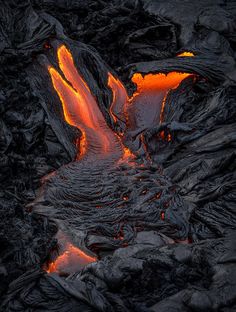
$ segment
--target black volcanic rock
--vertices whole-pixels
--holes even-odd
[[[0,225],[0,311],[138,311],[178,312],[207,311],[232,312],[236,310],[235,224],[236,220],[235,165],[236,127],[235,123],[236,77],[235,65],[236,47],[236,1],[213,0],[189,1],[151,0],[147,1],[125,0],[100,1],[52,0],[1,0],[0,5]],[[39,189],[44,177],[53,172],[63,172],[65,165],[70,163],[69,168],[74,168],[76,153],[76,140],[81,134],[78,129],[67,124],[64,119],[60,101],[56,98],[48,75],[42,65],[47,58],[56,66],[55,55],[56,47],[62,43],[69,46],[74,56],[82,52],[82,56],[76,63],[94,95],[109,126],[117,131],[109,112],[112,96],[107,84],[107,71],[118,74],[131,95],[136,86],[130,82],[131,76],[138,71],[142,74],[177,71],[193,74],[167,95],[163,123],[139,131],[137,138],[142,137],[154,166],[148,168],[147,178],[159,176],[164,199],[173,194],[173,205],[166,209],[172,223],[161,223],[153,211],[141,211],[145,204],[135,213],[139,200],[137,194],[140,187],[131,180],[137,172],[117,173],[114,184],[123,181],[123,188],[131,188],[133,201],[125,213],[125,226],[116,225],[107,217],[107,224],[102,225],[92,217],[88,220],[79,219],[82,225],[93,228],[94,232],[88,232],[83,243],[86,248],[98,253],[100,259],[66,278],[55,274],[48,274],[42,269],[45,262],[57,248],[56,234],[57,228],[52,219],[32,212],[35,199],[39,198]],[[113,232],[125,231],[125,245],[113,240]],[[176,57],[182,51],[192,51],[196,56],[190,58]],[[144,153],[141,145],[138,161],[143,162]],[[60,197],[56,195],[53,202],[60,206]],[[58,179],[49,177],[49,185]],[[141,220],[139,226],[134,222],[138,216]],[[87,190],[94,190],[93,180]],[[51,207],[48,197],[44,207]],[[163,139],[162,132],[165,138],[171,134],[171,141]],[[112,217],[119,219],[119,213],[114,213]],[[63,210],[71,202],[66,201]],[[175,229],[172,224],[182,225]]]

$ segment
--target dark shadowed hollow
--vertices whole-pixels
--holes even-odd
[[[79,311],[90,312],[236,312],[236,187],[235,171],[236,123],[236,2],[232,0],[82,0],[0,0],[0,231],[0,311],[7,312]]]

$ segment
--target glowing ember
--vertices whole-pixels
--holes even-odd
[[[123,160],[124,159],[128,160],[126,159],[130,158],[134,158],[135,157],[134,154],[130,151],[131,150],[125,147],[124,148]]]
[[[77,159],[81,158],[86,152],[86,138],[84,132],[82,132],[82,136],[76,141],[76,146],[79,151],[79,154],[77,155]]]

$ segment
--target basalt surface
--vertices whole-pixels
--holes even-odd
[[[108,1],[12,1],[0,3],[0,60],[1,64],[0,99],[0,216],[0,276],[0,311],[221,311],[236,311],[236,294],[235,201],[236,90],[235,52],[236,48],[236,4],[232,1],[148,1],[118,0]]]

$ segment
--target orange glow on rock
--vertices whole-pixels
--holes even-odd
[[[161,212],[161,220],[164,220],[165,218],[165,213],[163,212]]]
[[[83,156],[86,152],[86,139],[85,134],[83,131],[82,134],[80,138],[79,139],[78,141],[77,139],[76,145],[79,151],[79,155],[77,155],[77,159],[78,159]]]
[[[69,274],[68,270],[71,271],[78,269],[78,267],[82,267],[88,264],[96,261],[96,258],[92,257],[88,255],[80,249],[74,246],[70,243],[67,243],[65,250],[62,254],[57,257],[57,259],[49,264],[47,271],[49,273],[55,272],[56,273],[65,273]]]
[[[162,101],[161,107],[160,118],[160,122],[161,124],[164,120],[164,110],[166,102],[167,94],[168,96],[168,90]]]
[[[50,49],[51,47],[52,46],[48,43],[45,43],[44,46],[45,49]]]
[[[161,136],[162,140],[165,140],[165,132],[163,131],[160,132],[160,138]]]
[[[108,73],[108,86],[111,88],[113,96],[112,103],[110,107],[110,113],[115,123],[116,123],[118,118],[124,122],[125,122],[125,106],[128,101],[128,96],[125,88],[121,82],[110,73]]]
[[[123,156],[123,160],[124,159],[134,158],[135,157],[133,153],[131,152],[129,148],[125,147],[123,147],[124,152]]]

